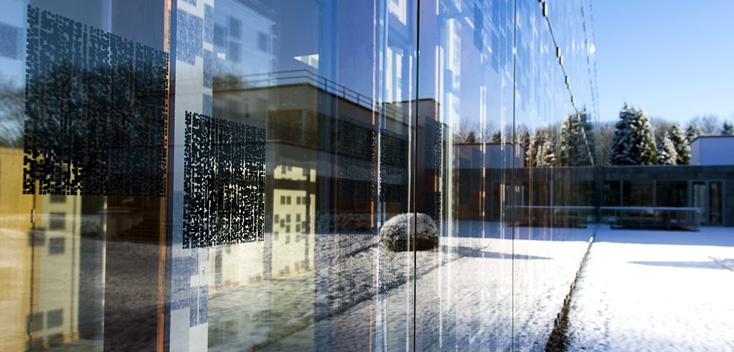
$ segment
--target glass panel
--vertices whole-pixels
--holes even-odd
[[[653,182],[649,181],[622,181],[622,205],[628,207],[650,207],[654,206],[654,193]]]
[[[409,279],[413,268],[412,239],[396,238],[394,242],[379,242],[384,227],[412,226],[405,214],[413,212],[412,203],[424,204],[424,195],[410,192],[412,154],[408,146],[415,129],[414,69],[417,65],[413,47],[415,15],[412,1],[363,2],[311,1],[273,1],[265,3],[249,1],[217,0],[212,9],[183,5],[178,9],[200,17],[211,11],[212,28],[229,28],[214,35],[211,55],[204,40],[204,68],[179,58],[177,75],[203,75],[205,92],[193,84],[180,84],[176,95],[190,94],[191,99],[177,101],[178,121],[196,143],[207,143],[213,164],[183,164],[184,197],[196,183],[202,168],[217,167],[207,175],[210,191],[200,195],[223,204],[209,207],[208,222],[219,232],[230,232],[230,236],[208,237],[205,228],[187,232],[192,236],[179,255],[207,268],[199,283],[208,316],[199,322],[206,330],[207,349],[214,351],[269,348],[283,350],[331,348],[338,350],[394,349],[412,343],[413,290]],[[202,347],[187,337],[172,337],[172,342],[193,350]],[[245,180],[233,179],[241,158],[245,158]],[[418,108],[430,116],[431,102],[420,103]],[[198,220],[197,206],[192,200],[190,217]],[[193,112],[192,117],[183,124],[184,111]],[[197,258],[188,247],[200,247]],[[232,237],[240,233],[253,234],[243,238]],[[188,204],[184,198],[184,222]],[[182,156],[191,158],[187,148]],[[189,140],[179,139],[188,148]],[[239,210],[245,218],[235,218]],[[185,327],[193,334],[193,325]]]
[[[723,197],[722,182],[709,182],[709,225],[721,225],[723,222],[723,215],[722,211],[723,205]]]
[[[591,165],[589,148],[579,148],[573,159],[558,160],[557,148],[564,137],[561,122],[569,116],[583,120],[587,118],[582,106],[574,107],[564,80],[564,74],[555,55],[554,42],[538,3],[525,1],[437,1],[420,2],[427,9],[421,12],[419,90],[420,99],[436,99],[438,110],[436,119],[444,124],[447,138],[444,164],[446,172],[439,180],[445,182],[444,211],[441,215],[441,244],[434,254],[434,262],[422,266],[419,259],[426,254],[418,252],[419,270],[427,272],[417,282],[417,347],[424,349],[470,349],[483,350],[529,349],[545,344],[551,329],[533,324],[534,319],[553,320],[558,311],[543,304],[554,300],[562,302],[564,293],[552,289],[560,282],[569,285],[574,275],[568,270],[582,257],[592,231],[586,224],[593,209],[593,170],[583,167]],[[569,33],[560,40],[565,46],[584,41],[572,36],[583,35],[580,18],[559,21],[559,33]],[[431,189],[432,184],[419,182],[415,186]],[[581,4],[574,3],[561,11],[580,8]],[[585,71],[579,70],[579,83]]]
[[[534,1],[412,0],[156,0],[1,0],[0,31],[0,234],[3,240],[0,267],[2,350],[146,350],[168,351],[293,350],[522,350],[543,347],[591,236],[596,191],[591,121],[597,118],[593,94],[586,85],[591,81],[582,0],[556,4],[551,19],[543,16],[542,5]]]
[[[621,206],[621,187],[619,181],[615,181],[611,182],[604,182],[603,187],[603,206]]]
[[[3,350],[39,350],[63,344],[79,350],[102,350],[103,343],[137,350],[154,349],[164,343],[166,252],[168,96],[169,55],[164,2],[128,1],[123,3],[100,0],[63,2],[35,0],[31,1],[4,1],[1,21],[5,27],[2,44],[11,46],[2,59],[3,126],[10,128],[3,145],[2,174],[3,238],[12,239],[4,256],[15,274],[3,277],[3,289],[11,289],[7,303],[15,307],[2,319],[8,328],[3,343]]]
[[[437,349],[504,349],[511,345],[511,270],[511,234],[504,223],[507,205],[514,204],[516,193],[521,194],[521,187],[512,183],[507,172],[519,159],[512,148],[512,39],[513,27],[511,2],[462,2],[450,0],[422,1],[420,40],[419,98],[431,109],[418,104],[419,130],[417,137],[418,167],[416,189],[419,212],[427,214],[436,224],[441,237],[438,248],[417,252],[419,278],[416,284],[416,348],[420,350]]]
[[[699,208],[701,213],[701,224],[707,224],[709,217],[708,218],[706,191],[706,182],[692,182],[693,188],[692,187],[693,196],[693,207]]]
[[[656,196],[656,207],[688,207],[688,182],[671,182],[657,181],[656,185],[657,189]]]

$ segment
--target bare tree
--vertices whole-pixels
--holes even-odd
[[[707,115],[703,115],[697,116],[692,119],[690,123],[696,125],[701,128],[703,134],[710,135],[714,134],[718,134],[720,126],[719,120],[716,115],[709,114]]]
[[[23,146],[24,106],[24,89],[21,87],[15,87],[10,83],[3,80],[0,84],[0,146],[7,147],[19,148]]]
[[[464,144],[464,143],[469,144],[486,142],[490,142],[493,134],[495,130],[494,125],[490,122],[486,123],[480,127],[478,120],[472,120],[468,118],[463,118],[458,129],[456,136],[457,143]]]
[[[652,125],[654,134],[657,142],[663,140],[665,132],[671,133],[670,132],[674,124],[666,119],[659,117],[650,117],[650,121]]]
[[[604,166],[609,165],[608,161],[608,157],[610,150],[610,143],[612,139],[613,132],[615,128],[615,122],[602,122],[594,127],[595,136],[597,143],[596,142],[597,152],[599,157],[598,161],[599,165]]]

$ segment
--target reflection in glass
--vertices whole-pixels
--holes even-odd
[[[5,1],[8,15],[0,15],[0,130],[0,227],[4,241],[1,270],[4,336],[0,341],[3,350],[145,350],[200,351],[261,350],[532,349],[545,344],[594,229],[596,200],[592,130],[594,99],[583,84],[590,81],[586,51],[574,49],[588,44],[581,0],[558,3],[557,13],[576,14],[549,20],[537,2],[428,0],[340,1],[170,0],[162,1]],[[654,193],[651,185],[605,184],[603,204],[627,206]],[[720,221],[722,184],[712,182],[695,203],[711,209],[710,222]]]

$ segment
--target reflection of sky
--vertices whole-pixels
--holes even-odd
[[[24,56],[24,48],[23,44],[25,21],[25,10],[26,2],[21,0],[3,1],[3,8],[0,12],[0,25],[4,34],[9,32],[18,34],[15,43],[15,48],[17,57],[14,59],[3,56],[0,56],[0,82],[12,82],[13,85],[19,86],[23,84],[24,80],[24,62],[22,59]],[[7,40],[7,37],[3,37],[2,40]],[[3,43],[4,46],[9,43]]]
[[[275,59],[272,64],[262,64],[264,57],[244,54],[240,74],[307,69],[322,77],[330,79],[361,94],[382,101],[409,101],[415,98],[415,84],[416,2],[409,0],[387,1],[376,8],[384,17],[374,16],[376,4],[368,1],[307,1],[277,0],[263,5],[272,19],[264,20],[263,26],[273,22],[272,33]],[[423,4],[421,30],[420,99],[437,99],[441,107],[440,118],[453,124],[465,119],[473,124],[484,123],[498,129],[512,121],[513,106],[512,57],[500,64],[512,41],[511,2],[500,0],[490,2],[426,0]],[[518,32],[521,49],[518,53],[518,85],[516,122],[533,128],[559,121],[571,110],[561,73],[555,59],[545,24],[538,14],[540,7],[522,3],[519,9],[523,15]],[[12,24],[22,29],[24,25],[24,0],[6,1],[6,10],[0,14],[0,21]],[[19,80],[23,77],[23,61],[0,58],[3,75]],[[559,45],[575,47],[582,39],[567,37],[563,33],[575,33],[579,23],[571,22],[558,25]],[[484,60],[478,52],[476,21],[481,17]],[[222,26],[229,8],[215,5],[216,21]],[[295,58],[319,55],[318,68]],[[581,93],[589,88],[581,86],[576,100],[585,103]],[[568,57],[568,65],[586,62]],[[265,30],[257,26],[249,27],[245,23],[244,30]],[[585,71],[574,69],[574,77]],[[439,15],[435,15],[434,8],[439,8]],[[81,9],[67,4],[66,8]],[[400,77],[399,81],[386,76]]]

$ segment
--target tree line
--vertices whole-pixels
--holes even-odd
[[[690,143],[700,135],[734,135],[734,124],[728,121],[721,123],[715,115],[695,116],[684,129],[680,124],[670,122],[660,118],[652,118],[641,108],[625,104],[620,111],[618,121],[593,124],[586,110],[576,113],[567,115],[562,123],[530,131],[526,125],[516,125],[517,144],[523,148],[526,167],[571,166],[644,165],[684,165],[690,163],[691,155]],[[485,126],[482,134],[487,143],[512,143],[513,133],[511,126],[506,126],[504,133],[495,130],[490,126]],[[468,125],[459,129],[458,137],[459,143],[479,143],[483,140]]]

